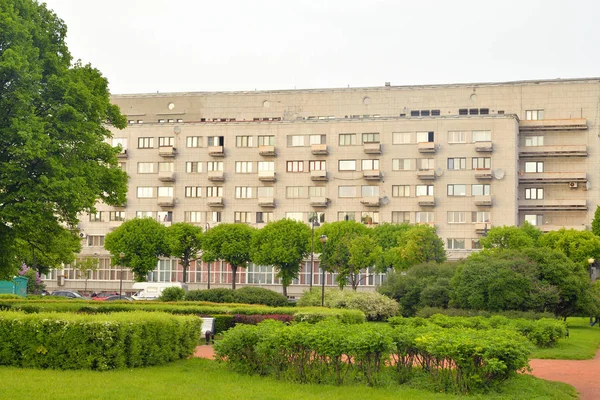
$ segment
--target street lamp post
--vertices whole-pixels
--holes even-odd
[[[594,281],[595,271],[594,262],[595,264],[595,260],[594,258],[590,258],[588,259],[589,267],[589,274],[590,280],[593,284]]]
[[[321,306],[324,307],[325,287],[325,270],[323,264],[323,258],[322,256],[324,255],[328,238],[326,235],[320,235],[320,240],[323,245],[323,250],[321,254],[320,261],[320,266],[322,270],[322,275],[321,282],[322,286],[321,301]]]
[[[122,297],[122,291],[123,273],[123,260],[125,256],[126,255],[122,252],[119,253],[120,263],[120,280],[119,299],[123,298]]]
[[[311,239],[311,268],[309,280],[310,290],[312,290],[313,284],[314,262],[314,231],[315,227],[319,227],[320,225],[318,221],[316,220],[316,216],[314,216],[311,221],[312,234]]]
[[[211,263],[209,262],[207,262],[207,270],[208,274],[207,283],[207,289],[210,289],[210,284],[211,278],[210,273],[211,275]],[[210,225],[207,221],[207,223],[205,223],[205,232],[206,232],[210,229]]]

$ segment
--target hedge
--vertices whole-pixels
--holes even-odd
[[[345,309],[354,309],[362,311],[369,321],[385,321],[390,317],[397,315],[399,312],[399,307],[398,302],[384,295],[374,292],[358,292],[350,290],[342,290],[330,289],[325,292],[324,303],[326,307]],[[297,306],[317,306],[321,305],[322,299],[322,294],[320,290],[313,289],[312,291],[305,291],[298,302]]]
[[[201,320],[195,317],[170,315],[163,313],[146,313],[142,312],[116,313],[105,315],[91,315],[67,313],[47,313],[29,314],[9,311],[0,313],[0,365],[31,368],[107,370],[113,369],[151,366],[185,358],[192,354],[198,342],[201,326]]]
[[[288,298],[282,295],[269,289],[254,287],[244,287],[236,290],[231,289],[221,288],[201,290],[196,290],[188,291],[185,296],[185,300],[190,301],[205,301],[217,303],[231,303],[254,304],[258,304],[276,307],[288,306]]]

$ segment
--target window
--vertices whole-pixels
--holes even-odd
[[[356,134],[340,134],[339,137],[339,145],[342,146],[356,145],[357,141]]]
[[[170,222],[172,222],[172,212],[170,211],[159,211],[161,212],[157,212],[157,221]]]
[[[89,221],[92,222],[102,222],[103,220],[103,213],[101,212],[97,212],[95,213],[89,214]]]
[[[416,135],[417,143],[428,142],[434,142],[434,132],[417,132]]]
[[[154,188],[152,187],[137,187],[137,197],[140,198],[153,198],[154,196]]]
[[[175,143],[175,138],[173,137],[159,137],[159,147],[173,147]]]
[[[125,138],[113,138],[112,141],[112,146],[114,147],[121,146],[122,152],[122,153],[126,152],[127,148],[127,139]]]
[[[257,188],[257,197],[262,198],[269,197],[273,197],[274,193],[274,191],[273,187],[267,187],[263,186]]]
[[[432,170],[435,168],[434,159],[417,159],[417,168],[420,170]]]
[[[543,172],[544,168],[543,169],[544,163],[542,162],[533,161],[531,162],[525,162],[525,172],[528,173],[539,173]]]
[[[433,223],[434,221],[434,213],[429,211],[425,212],[419,211],[420,212],[415,212],[415,223],[419,224],[428,223]]]
[[[307,187],[299,186],[289,186],[287,187],[286,188],[286,198],[308,198],[308,189]]]
[[[353,198],[357,197],[357,186],[339,186],[338,189],[338,197],[341,198]]]
[[[109,221],[125,221],[125,217],[126,215],[125,211],[110,211],[109,214]]]
[[[473,158],[472,159],[472,169],[490,169],[491,167],[491,158],[489,157],[475,157]]]
[[[452,224],[462,223],[466,223],[466,212],[460,211],[449,211],[447,214],[447,223]]]
[[[87,239],[88,246],[103,246],[104,244],[104,236],[96,235],[90,235],[88,236],[87,237],[88,241]]]
[[[174,170],[174,163],[172,162],[159,162],[158,165],[159,172],[173,172]]]
[[[155,163],[149,162],[141,162],[137,164],[137,172],[140,174],[146,174],[155,173]]]
[[[525,146],[543,146],[544,144],[544,136],[526,136],[525,139]]]
[[[158,123],[163,123],[166,121],[163,119],[158,119]]]
[[[264,135],[262,136],[258,136],[258,146],[274,146],[275,144],[275,136],[273,135]]]
[[[488,211],[479,211],[475,212],[472,212],[472,222],[475,223],[489,223],[490,221],[490,212]]]
[[[322,161],[313,160],[309,161],[309,170],[312,171],[325,171],[326,169],[326,161]]]
[[[253,136],[236,136],[236,147],[253,147]]]
[[[459,115],[468,115],[468,109],[459,109]]]
[[[266,223],[270,222],[274,220],[273,216],[273,212],[256,212],[256,223]]]
[[[173,197],[173,187],[158,187],[158,197]]]
[[[544,118],[544,110],[526,110],[526,120],[543,120]]]
[[[304,162],[302,161],[287,161],[286,164],[286,171],[289,172],[304,172]]]
[[[185,221],[191,223],[198,223],[203,221],[203,216],[204,212],[196,211],[188,211],[190,212],[185,212]]]
[[[326,187],[322,186],[310,186],[309,189],[309,197],[326,197]]]
[[[153,140],[155,138],[149,137],[142,137],[138,138],[138,148],[152,148],[154,147]]]
[[[412,134],[409,132],[394,132],[392,135],[392,144],[409,144],[413,143],[412,138]]]
[[[480,239],[471,239],[471,249],[482,249],[482,246],[480,242]]]
[[[355,221],[356,219],[356,213],[354,212],[338,212],[338,221],[350,221],[348,220]]]
[[[139,124],[143,124],[144,121],[142,120],[137,120],[138,125]]]
[[[448,158],[447,161],[447,169],[450,170],[462,170],[466,169],[466,158],[462,157],[463,158]]]
[[[471,108],[470,110],[469,108],[469,114],[472,115],[478,115],[479,113],[479,109],[475,108]]]
[[[136,218],[153,218],[153,212],[151,211],[137,211],[136,214]]]
[[[210,186],[208,187],[207,188],[207,197],[222,197],[223,195],[223,187],[221,186]]]
[[[362,170],[365,171],[376,170],[374,171],[379,170],[379,160],[362,160]]]
[[[542,188],[526,188],[525,191],[525,199],[538,200],[540,200],[544,198],[544,189]]]
[[[361,212],[361,222],[368,225],[375,224],[379,224],[379,212],[363,212],[365,211]]]
[[[210,212],[207,214],[207,218],[209,218],[209,221],[206,222],[214,222],[212,223],[221,222],[222,220],[222,212],[220,211],[212,211],[214,212]]]
[[[236,199],[247,199],[252,198],[254,197],[253,193],[254,193],[253,187],[236,187],[235,190],[235,195]]]
[[[253,162],[249,161],[236,161],[235,165],[235,169],[236,173],[252,173],[253,171]]]
[[[181,123],[183,123],[183,119],[176,119],[176,122]]]
[[[308,215],[308,221],[316,221],[322,224],[326,222],[325,219],[325,213],[323,212],[309,212]]]
[[[239,223],[250,223],[251,221],[251,212],[234,212],[234,222]]]
[[[356,160],[339,160],[338,163],[338,170],[341,171],[356,171]]]
[[[290,147],[300,147],[305,146],[305,142],[306,136],[302,135],[288,135],[287,138],[287,146]]]
[[[185,189],[185,197],[192,198],[201,197],[202,190],[200,186],[186,186]]]
[[[465,239],[448,238],[447,241],[447,249],[452,250],[464,250],[465,248]]]
[[[392,223],[400,224],[401,223],[410,223],[410,212],[406,211],[392,211],[392,216],[391,214],[392,219]]]
[[[316,144],[326,144],[326,135],[310,135],[309,137],[309,141],[311,145]]]
[[[126,171],[126,163],[124,162],[118,162],[118,166],[122,171]]]
[[[447,186],[447,195],[450,196],[466,196],[466,185],[464,184],[451,184]]]
[[[208,147],[223,146],[224,144],[224,136],[210,136],[209,135],[207,145],[208,143]]]
[[[472,142],[487,142],[491,141],[491,131],[472,131]]]
[[[395,197],[410,197],[410,186],[408,185],[393,185],[392,188],[392,196]]]
[[[392,162],[392,168],[394,171],[405,170],[412,170],[413,168],[413,159],[393,159]]]
[[[363,185],[361,188],[361,196],[364,197],[371,197],[375,196],[375,197],[379,196],[379,186]]]
[[[274,162],[272,161],[259,161],[258,164],[258,170],[259,172],[270,171],[274,171]]]
[[[449,131],[448,134],[448,143],[466,143],[466,132],[464,131]]]
[[[202,162],[198,161],[193,161],[195,162],[186,162],[186,173],[198,173],[202,172]]]
[[[415,193],[417,197],[424,196],[433,196],[434,194],[434,186],[432,185],[416,185],[415,189]]]
[[[524,220],[532,225],[536,226],[540,226],[543,225],[543,215],[537,215],[527,214],[524,216]]]
[[[471,195],[474,196],[486,196],[490,195],[490,185],[488,184],[475,184],[471,185]]]
[[[207,171],[211,172],[216,171],[223,171],[223,162],[221,161],[208,161],[207,164]]]
[[[300,212],[286,212],[285,217],[286,219],[290,219],[302,222],[304,222],[304,213]]]
[[[380,143],[380,134],[378,133],[363,133],[362,136],[362,143]]]

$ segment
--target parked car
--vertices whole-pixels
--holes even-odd
[[[93,299],[91,300],[100,301],[105,301],[108,297],[115,296],[115,294],[113,293],[99,293],[94,296],[90,297]]]
[[[124,295],[118,296],[120,295],[113,295],[108,297],[103,301],[120,301],[118,300],[127,301],[132,301],[134,300],[130,297]]]
[[[82,295],[75,291],[68,291],[62,290],[60,291],[55,291],[50,294],[50,296],[67,297],[65,298],[76,299],[85,299]]]

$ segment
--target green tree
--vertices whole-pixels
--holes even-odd
[[[538,242],[538,246],[547,247],[560,251],[573,261],[587,268],[589,258],[600,259],[600,238],[590,231],[579,231],[572,229],[561,228],[561,230],[549,232],[541,236]]]
[[[116,155],[119,149],[114,148],[105,140],[112,135],[106,125],[121,129],[126,126],[126,119],[110,101],[107,81],[96,69],[78,62],[74,64],[65,42],[66,28],[64,22],[42,4],[32,0],[0,0],[0,7],[0,153],[0,243],[2,247],[1,276],[17,269],[21,262],[20,251],[23,247],[19,240],[26,242],[51,259],[70,262],[74,259],[73,254],[66,256],[50,256],[62,250],[50,239],[58,230],[76,230],[79,212],[92,211],[98,200],[110,205],[123,204],[127,190],[127,176],[118,167]]]
[[[250,253],[252,240],[256,230],[243,223],[235,223],[231,224],[219,224],[205,233],[202,242],[203,261],[212,262],[218,260],[222,260],[230,264],[232,272],[232,289],[235,289],[237,273],[238,268],[245,268],[250,259]]]
[[[597,206],[591,226],[592,231],[595,235],[600,237],[600,206]]]
[[[183,269],[183,283],[187,283],[187,272],[192,261],[197,260],[202,247],[202,229],[191,224],[182,222],[183,223],[176,223],[167,228],[167,239],[170,250],[170,255],[179,258]]]
[[[349,254],[348,264],[343,268],[338,271],[340,279],[341,279],[345,282],[349,281],[354,291],[356,291],[357,287],[361,280],[367,276],[365,272],[362,279],[360,276],[361,271],[376,266],[376,264],[381,258],[383,252],[381,246],[378,245],[376,239],[370,236],[359,236],[350,240],[348,244]]]
[[[385,264],[399,270],[404,270],[414,265],[432,261],[440,263],[446,261],[446,254],[443,243],[437,234],[435,228],[428,225],[415,225],[399,234],[396,247],[390,248],[385,255]]]
[[[75,259],[73,254],[81,252],[81,240],[78,235],[78,231],[65,229],[59,226],[53,226],[51,231],[42,231],[32,232],[31,236],[24,238],[18,238],[15,242],[18,250],[19,258],[26,264],[30,266],[41,274],[46,273],[51,269],[59,267],[64,263],[71,263]]]
[[[96,258],[89,257],[85,257],[77,260],[70,267],[78,272],[78,277],[81,278],[83,277],[85,280],[84,292],[87,292],[87,287],[88,281],[92,272],[97,270],[99,266],[99,260]]]
[[[495,248],[496,249],[514,249],[512,250],[534,247],[541,234],[541,231],[530,224],[526,222],[521,227],[511,226],[494,227],[488,231],[487,236],[480,239],[480,241],[482,246],[487,249]]]
[[[277,270],[277,276],[281,281],[283,288],[283,294],[287,297],[287,288],[298,275],[303,259],[310,251],[309,247],[311,231],[308,225],[301,222],[289,219],[283,219],[269,223],[261,229],[257,231],[253,238],[251,258],[255,264],[264,265],[273,265]]]
[[[170,249],[166,237],[166,227],[152,218],[136,218],[125,222],[112,232],[106,235],[104,246],[111,254],[112,265],[117,265],[129,268],[134,272],[136,281],[142,282],[146,280],[147,274],[157,268],[158,257],[170,256]],[[123,253],[124,257],[121,259],[120,254]]]

